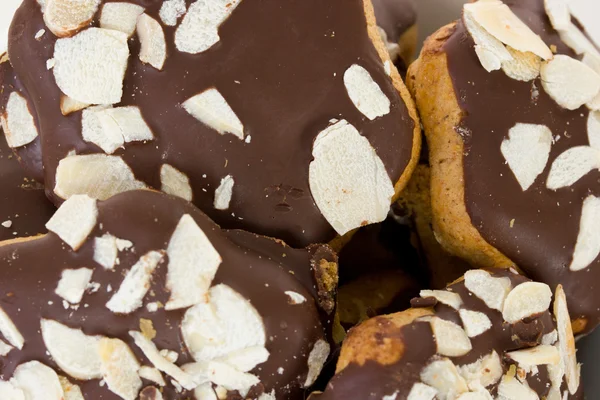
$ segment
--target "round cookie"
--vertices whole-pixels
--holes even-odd
[[[433,223],[437,239],[450,252],[481,266],[505,267],[515,265],[531,278],[548,284],[552,287],[562,284],[569,298],[576,332],[591,331],[600,321],[600,300],[595,294],[600,281],[598,219],[599,174],[589,156],[596,153],[596,137],[599,133],[598,94],[600,87],[600,54],[567,13],[546,12],[543,0],[511,1],[508,7],[495,0],[466,4],[463,19],[440,30],[427,41],[420,58],[411,68],[408,80],[422,117],[430,152]]]
[[[76,13],[62,13],[66,0],[49,2],[43,13],[36,0],[26,0],[16,14],[10,32],[9,55],[16,74],[33,101],[29,109],[39,120],[42,156],[47,193],[57,204],[71,195],[85,193],[101,200],[121,191],[148,186],[189,199],[220,225],[278,237],[296,246],[326,242],[357,227],[385,219],[391,203],[409,179],[420,149],[419,123],[413,103],[379,36],[370,2],[365,0],[299,1],[217,0],[209,13],[204,2],[175,0],[161,2],[133,1],[126,4],[91,0],[84,1]]]
[[[421,298],[414,301],[416,307],[400,313],[374,318],[352,329],[343,345],[335,376],[330,382],[324,393],[312,395],[310,399],[374,399],[393,400],[397,399],[420,400],[444,399],[451,400],[482,400],[500,398],[508,400],[541,399],[584,399],[575,352],[575,344],[563,288],[558,286],[551,309],[552,292],[546,284],[532,282],[522,276],[507,270],[488,272],[484,270],[470,270],[463,279],[453,284],[446,290],[421,292]]]
[[[337,275],[337,258],[327,245],[315,245],[305,250],[294,250],[279,241],[241,231],[223,231],[187,201],[165,194],[144,190],[124,193],[105,201],[96,201],[84,195],[73,196],[65,202],[47,224],[50,233],[40,237],[3,242],[0,246],[0,324],[2,360],[0,398],[24,391],[29,399],[62,400],[65,391],[83,393],[76,399],[138,399],[138,394],[144,388],[141,398],[160,399],[227,399],[303,399],[304,390],[316,380],[329,353]]]

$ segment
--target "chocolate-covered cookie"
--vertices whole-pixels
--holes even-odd
[[[558,286],[551,308],[552,292],[548,285],[534,282],[507,270],[472,270],[467,272],[462,280],[449,286],[446,290],[421,292],[422,298],[415,301],[415,307],[404,312],[371,319],[351,331],[343,346],[337,368],[337,374],[330,382],[324,393],[312,395],[311,399],[328,400],[336,399],[409,400],[475,400],[498,399],[514,400],[537,399],[584,399],[575,352],[575,344],[564,291]]]
[[[589,331],[600,323],[600,298],[597,294],[600,280],[600,236],[598,231],[600,210],[600,189],[597,165],[600,128],[600,53],[577,20],[570,15],[568,7],[552,7],[554,3],[535,0],[501,2],[494,0],[465,4],[462,20],[441,29],[426,42],[420,58],[411,69],[408,80],[417,100],[429,146],[432,175],[432,200],[434,229],[441,244],[451,252],[482,266],[506,267],[515,264],[530,277],[554,287],[561,283],[570,300],[571,314],[576,321],[575,332]]]
[[[71,196],[46,224],[51,233],[35,238],[13,240],[0,244],[0,349],[2,356],[0,398],[23,395],[30,400],[94,399],[153,399],[157,398],[172,399],[302,399],[304,390],[316,380],[329,353],[337,275],[337,258],[327,245],[316,245],[304,250],[294,250],[279,241],[241,231],[223,231],[190,203],[170,195],[145,190],[123,193],[105,201],[96,201],[84,195]]]
[[[390,54],[390,58],[396,65],[401,72],[406,72],[406,69],[413,59],[417,48],[417,18],[416,5],[414,0],[372,0],[376,19],[383,40]]]
[[[229,1],[221,0],[215,2],[172,0],[157,3],[139,0],[124,3],[92,0],[80,1],[73,11],[66,0],[57,0],[39,4],[34,0],[25,0],[15,15],[10,32],[8,55],[25,90],[28,109],[19,97],[3,109],[10,125],[37,116],[47,194],[57,203],[77,193],[103,199],[125,190],[152,187],[190,200],[221,225],[281,238],[298,246],[330,240],[360,226],[384,220],[394,198],[405,185],[414,167],[420,146],[419,126],[413,104],[381,41],[370,1],[360,0]],[[31,141],[35,131],[15,131],[19,145]]]

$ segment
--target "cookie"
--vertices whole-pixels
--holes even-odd
[[[438,399],[455,400],[500,398],[509,400],[542,399],[584,399],[575,352],[575,343],[564,292],[561,286],[557,288],[552,306],[553,293],[548,285],[531,281],[522,276],[507,270],[471,270],[465,274],[464,279],[449,286],[447,290],[421,292],[422,298],[414,300],[415,307],[404,312],[371,319],[351,331],[342,348],[336,376],[332,379],[324,393],[312,395],[311,400],[349,399],[426,400]]]
[[[477,265],[489,267],[505,267],[515,264],[530,277],[554,287],[561,283],[571,302],[571,315],[575,319],[575,332],[591,331],[600,321],[600,299],[597,295],[600,278],[600,236],[597,229],[600,212],[598,173],[589,157],[596,152],[596,136],[600,134],[598,93],[600,89],[600,54],[566,9],[545,9],[543,0],[511,1],[506,4],[494,0],[464,5],[463,19],[440,30],[427,41],[420,58],[411,68],[408,79],[420,111],[430,151],[432,182],[431,192],[434,230],[439,241],[449,251]]]
[[[406,68],[412,62],[416,52],[417,44],[417,18],[416,5],[414,0],[372,0],[376,19],[381,35],[383,41],[386,45],[391,59],[396,65],[400,72],[406,72]]]
[[[223,231],[187,201],[161,193],[143,190],[119,194],[106,201],[97,201],[85,195],[76,195],[67,200],[48,222],[49,233],[40,237],[3,242],[0,246],[0,322],[2,361],[0,399],[24,393],[30,399],[62,400],[67,391],[81,393],[76,399],[138,399],[138,394],[147,399],[217,399],[302,399],[304,390],[316,380],[329,353],[337,275],[336,256],[327,245],[314,245],[305,250],[295,250],[276,240],[241,231]]]
[[[152,187],[190,200],[219,224],[280,238],[295,246],[327,242],[358,227],[385,219],[391,203],[405,185],[413,168],[420,148],[419,125],[414,106],[379,37],[370,2],[362,0],[303,1],[217,1],[209,10],[203,1],[185,2],[178,0],[151,3],[139,0],[124,4],[93,0],[82,1],[76,12],[66,13],[67,0],[55,0],[42,7],[34,0],[25,0],[13,19],[8,56],[30,99],[30,113],[39,117],[41,149],[47,193],[57,204],[74,194],[86,194],[102,200],[125,190]]]

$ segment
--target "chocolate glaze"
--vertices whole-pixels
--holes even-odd
[[[162,72],[138,61],[139,42],[136,36],[129,41],[131,54],[125,79],[122,105],[137,105],[157,138],[145,144],[133,142],[115,153],[123,156],[138,178],[156,188],[160,187],[159,170],[162,163],[169,163],[189,176],[194,192],[194,203],[225,228],[239,228],[284,239],[290,244],[299,246],[328,241],[334,237],[334,232],[313,202],[308,183],[308,166],[312,159],[312,144],[319,132],[326,128],[332,118],[344,118],[354,125],[370,142],[382,159],[393,182],[399,180],[411,157],[414,124],[405,105],[384,70],[382,62],[368,36],[362,0],[291,0],[283,3],[279,0],[243,0],[220,29],[220,42],[204,53],[193,55],[179,52],[174,46],[174,27],[165,27],[168,56]],[[30,93],[41,127],[43,162],[48,195],[56,202],[61,202],[52,192],[58,162],[73,148],[80,154],[101,152],[95,145],[84,142],[81,136],[81,111],[64,118],[58,108],[60,93],[51,71],[46,70],[46,60],[52,58],[55,38],[49,31],[38,41],[33,38],[38,30],[45,28],[40,9],[35,0],[26,0],[15,15],[9,35],[9,56],[19,78]],[[182,108],[182,102],[211,87],[216,87],[226,99],[244,125],[246,135],[251,136],[251,143],[246,143],[229,134],[221,136],[195,119]],[[371,122],[355,108],[347,94],[342,80],[345,70],[356,62],[367,69],[391,101],[391,113]],[[234,177],[235,183],[230,210],[220,211],[213,209],[214,192],[222,178],[229,174]],[[161,1],[131,0],[146,7],[146,13],[157,19]]]
[[[0,246],[0,304],[27,340],[23,350],[14,350],[0,361],[1,378],[9,378],[17,364],[31,360],[39,360],[59,370],[47,354],[39,330],[41,318],[54,319],[71,327],[81,327],[86,334],[97,334],[120,338],[129,344],[140,360],[149,365],[128,334],[129,330],[139,330],[140,317],[151,320],[158,334],[154,340],[159,349],[170,349],[179,352],[178,366],[193,360],[185,348],[179,328],[185,310],[167,312],[162,308],[153,314],[144,307],[127,316],[113,314],[104,306],[120,285],[125,272],[147,251],[165,249],[181,215],[190,214],[206,234],[223,259],[213,284],[225,283],[248,299],[264,319],[268,341],[266,346],[270,353],[269,360],[252,371],[263,383],[252,391],[257,394],[275,389],[278,399],[302,399],[304,390],[299,387],[306,377],[308,354],[317,340],[324,338],[331,324],[324,314],[319,315],[317,293],[311,265],[314,256],[309,251],[293,249],[271,239],[238,231],[223,231],[192,205],[179,199],[152,191],[139,191],[122,194],[99,204],[98,224],[80,251],[74,252],[53,233],[34,239]],[[64,268],[94,268],[92,281],[102,284],[98,293],[86,293],[78,310],[64,310],[61,299],[54,292]],[[120,265],[110,272],[93,262],[93,238],[107,232],[133,242],[134,249],[120,253]],[[159,301],[164,304],[170,295],[165,290],[166,260],[155,270],[151,289],[144,302]],[[97,381],[77,382],[87,399],[120,399]],[[301,294],[309,300],[299,305],[290,305],[285,293],[288,289]],[[170,384],[164,391],[165,399],[183,399],[192,396],[189,392],[178,394]],[[330,259],[335,257],[326,245],[320,251]],[[109,283],[114,291],[107,293]],[[284,368],[282,375],[276,370]]]
[[[414,0],[372,0],[375,12],[377,23],[386,33],[389,41],[397,43],[402,35],[410,28],[416,24],[417,17],[416,12],[416,5]]]
[[[583,201],[589,194],[600,196],[600,172],[592,171],[572,186],[554,191],[547,189],[545,185],[552,162],[562,153],[571,147],[588,144],[586,124],[589,112],[585,106],[573,111],[564,110],[544,92],[539,78],[533,82],[522,82],[511,79],[501,71],[489,73],[483,69],[473,49],[474,44],[464,27],[460,20],[455,31],[445,45],[449,71],[463,116],[461,126],[465,148],[464,155],[465,203],[473,224],[487,241],[516,263],[532,279],[547,283],[554,288],[560,282],[564,287],[569,303],[572,318],[588,318],[586,330],[590,330],[600,323],[600,257],[587,268],[576,273],[569,270],[578,234]],[[560,137],[552,146],[549,161],[544,171],[526,192],[522,190],[500,151],[501,142],[508,137],[508,131],[517,123],[543,124],[550,128],[554,136]],[[518,16],[549,45],[555,44],[559,54],[575,55],[559,38],[547,18],[542,0],[506,1]],[[536,100],[532,99],[533,88],[540,93]]]
[[[322,400],[363,399],[381,400],[385,396],[391,396],[396,393],[396,399],[406,399],[413,385],[420,380],[420,372],[436,357],[436,345],[432,330],[429,322],[416,320],[400,328],[382,327],[382,331],[386,332],[382,340],[394,338],[400,340],[404,345],[399,361],[390,365],[383,365],[372,360],[368,361],[363,365],[352,363],[333,378],[323,394],[314,395],[314,399]],[[542,335],[551,332],[555,329],[555,321],[548,311],[531,318],[525,323],[510,325],[505,322],[500,312],[488,308],[484,302],[469,292],[462,281],[449,286],[450,290],[462,296],[463,308],[485,313],[492,323],[492,328],[471,340],[473,348],[466,356],[450,358],[456,366],[460,366],[474,362],[495,350],[499,355],[506,373],[511,364],[503,357],[506,352],[528,347],[538,345]],[[534,376],[528,375],[526,380],[541,398],[549,393],[550,383],[546,367],[540,365],[538,374]],[[438,302],[432,310],[439,317],[462,325],[457,311]],[[509,277],[514,287],[519,284],[528,281],[525,277],[498,269],[491,274],[496,277]],[[582,388],[578,393],[568,398],[583,399]],[[497,387],[492,387],[490,391],[492,395],[496,395]],[[381,324],[392,324],[386,319],[381,319]],[[530,341],[532,337],[536,338],[535,342]]]

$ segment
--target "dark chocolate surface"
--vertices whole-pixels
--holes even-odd
[[[204,53],[193,55],[179,52],[174,46],[174,27],[164,27],[168,56],[162,72],[138,61],[139,43],[136,35],[130,40],[130,56],[121,105],[137,105],[157,139],[146,143],[130,143],[114,154],[123,156],[138,178],[156,188],[160,188],[159,171],[163,163],[169,163],[189,176],[194,193],[194,203],[225,228],[237,228],[281,238],[293,245],[303,246],[310,243],[326,242],[334,237],[334,232],[313,202],[308,183],[308,166],[312,159],[312,144],[319,132],[326,128],[332,118],[343,118],[355,126],[370,142],[382,160],[393,182],[399,180],[411,157],[414,124],[403,102],[385,72],[381,60],[368,36],[362,0],[289,0],[243,0],[219,29],[220,42]],[[58,106],[61,93],[55,83],[52,71],[46,70],[46,61],[52,57],[56,38],[48,31],[38,42],[33,35],[45,27],[40,8],[35,0],[26,0],[16,14],[10,31],[9,56],[17,74],[33,101],[40,127],[45,180],[48,194],[59,202],[53,192],[57,163],[73,149],[79,154],[102,152],[95,145],[84,142],[81,136],[81,111],[63,118]],[[224,96],[243,124],[252,142],[246,143],[229,134],[221,135],[202,124],[182,108],[182,102],[213,86]],[[365,67],[391,101],[391,113],[371,122],[357,110],[348,97],[343,82],[344,71],[355,62]],[[214,191],[222,178],[230,174],[235,182],[230,209],[221,212],[213,208]],[[137,0],[130,1],[147,7],[145,12],[158,19],[158,10],[162,1]]]
[[[128,330],[139,330],[140,318],[150,319],[158,334],[154,340],[159,349],[169,349],[179,352],[178,365],[193,361],[183,342],[179,327],[185,310],[148,312],[145,306],[126,316],[114,314],[104,306],[119,287],[125,272],[147,251],[164,249],[182,215],[190,213],[223,258],[213,284],[225,283],[247,298],[261,315],[265,324],[267,340],[266,347],[270,354],[268,361],[257,366],[252,372],[260,378],[263,386],[253,389],[253,393],[275,390],[277,399],[302,399],[304,390],[300,387],[306,378],[308,354],[317,340],[325,338],[330,323],[317,307],[317,293],[311,265],[314,252],[293,249],[267,238],[239,231],[223,231],[192,205],[180,199],[150,191],[138,191],[118,195],[107,201],[98,203],[99,213],[98,224],[79,252],[74,252],[52,232],[40,238],[0,246],[0,305],[14,322],[26,340],[22,351],[14,350],[0,361],[0,372],[3,379],[9,378],[18,364],[31,360],[38,360],[59,370],[47,354],[39,331],[41,318],[54,319],[70,327],[81,328],[88,335],[98,334],[123,339],[145,364],[150,365],[128,335]],[[62,299],[53,293],[64,268],[94,268],[92,281],[102,284],[98,292],[85,294],[78,310],[65,310]],[[120,263],[114,271],[106,270],[93,261],[93,238],[107,232],[133,242],[133,250],[119,252]],[[166,260],[154,272],[151,288],[143,303],[158,301],[164,304],[170,295],[165,290]],[[80,385],[86,399],[120,399],[96,381],[75,382]],[[170,383],[163,392],[165,400],[190,398],[191,392],[176,393]],[[298,305],[290,305],[284,292],[289,290],[302,294],[308,301]],[[328,247],[322,246],[317,253],[336,258]],[[106,290],[110,283],[112,292]]]
[[[415,0],[372,0],[376,17],[377,23],[386,33],[389,41],[397,43],[404,32],[416,24],[417,20],[416,7]]]
[[[522,82],[511,79],[501,71],[486,72],[475,54],[473,42],[460,20],[455,31],[445,45],[449,68],[458,101],[464,115],[461,124],[465,146],[464,153],[465,203],[473,224],[487,241],[511,259],[532,279],[547,283],[554,288],[559,282],[563,285],[568,299],[572,318],[586,317],[588,321],[587,330],[591,330],[600,323],[600,257],[584,270],[574,272],[569,269],[578,234],[583,200],[590,195],[600,196],[600,173],[594,170],[571,186],[554,191],[547,189],[545,185],[552,162],[562,153],[571,147],[588,144],[586,123],[590,111],[584,106],[574,111],[563,109],[544,92],[539,78],[532,82]],[[508,131],[517,123],[543,124],[550,128],[555,138],[546,168],[526,192],[522,190],[500,151],[502,141],[508,137]],[[523,21],[549,45],[555,45],[559,54],[575,55],[559,38],[557,32],[552,29],[541,0],[506,1]],[[538,90],[538,98],[532,98],[532,90]]]

